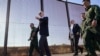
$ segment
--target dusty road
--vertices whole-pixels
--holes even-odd
[[[73,53],[69,53],[67,54],[54,54],[51,56],[73,56]],[[85,56],[86,52],[82,53],[84,54],[79,53],[79,56]],[[97,55],[100,56],[100,52],[97,52]]]

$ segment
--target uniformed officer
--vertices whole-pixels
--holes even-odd
[[[97,56],[95,52],[96,48],[94,48],[98,46],[99,48],[100,44],[100,40],[98,38],[100,35],[100,10],[99,6],[95,5],[90,5],[90,0],[83,0],[83,6],[84,6],[86,11],[85,12],[85,19],[84,24],[83,28],[84,26],[84,31],[82,35],[84,42],[85,47],[88,54],[85,56]],[[97,44],[99,45],[96,45]]]
[[[38,41],[37,34],[39,29],[33,26],[35,25],[32,23],[30,25],[31,31],[30,38],[27,40],[31,40],[29,51],[29,56],[32,56],[32,52],[33,52],[35,48],[38,53],[39,53]]]

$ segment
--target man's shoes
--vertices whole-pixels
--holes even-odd
[[[84,56],[98,56],[95,54],[90,54],[92,55],[87,54]]]
[[[84,55],[87,56],[89,56],[89,54]]]
[[[97,56],[97,54],[91,54],[91,56]]]
[[[78,54],[74,54],[73,56],[78,56]]]
[[[81,55],[83,52],[83,48],[80,49]]]

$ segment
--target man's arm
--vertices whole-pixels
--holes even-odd
[[[94,19],[93,20],[91,25],[93,26],[91,27],[96,27],[97,25],[97,21],[100,20],[100,10],[99,6],[97,6],[95,5],[93,9],[94,9],[95,15]]]
[[[46,22],[48,19],[48,17],[40,18],[42,17],[37,17],[35,18],[41,22]]]
[[[75,34],[80,35],[80,31],[81,29],[79,25],[77,24],[76,23],[77,29],[77,33]]]
[[[33,39],[34,35],[35,35],[35,31],[32,30],[29,38],[28,41]]]
[[[44,23],[47,24],[48,22],[48,17],[43,17],[45,18],[41,18],[39,19],[40,23]]]
[[[38,33],[39,29],[39,26],[38,26],[35,32],[36,33]]]
[[[94,9],[95,15],[94,20],[100,20],[100,7],[96,5],[95,4]]]

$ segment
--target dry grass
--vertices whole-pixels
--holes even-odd
[[[8,47],[8,54],[6,55],[11,56],[28,56],[28,53],[29,47]],[[54,46],[50,46],[50,50],[52,54],[61,54],[70,53],[71,52],[70,47],[71,46],[65,45],[52,45]],[[1,46],[0,51],[0,56],[2,56],[3,52],[3,48]],[[33,56],[39,56],[37,52],[35,50],[33,53]]]

